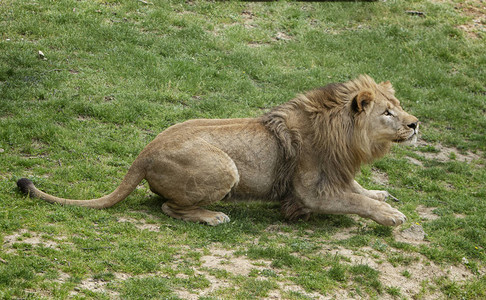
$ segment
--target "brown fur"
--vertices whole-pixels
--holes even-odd
[[[392,142],[371,145],[361,132],[362,126],[362,118],[366,118],[365,114],[356,113],[361,107],[352,108],[354,97],[358,97],[358,91],[366,91],[360,96],[370,98],[374,97],[373,90],[377,88],[376,84],[370,77],[362,76],[356,80],[345,83],[333,84],[311,91],[275,108],[262,117],[262,121],[269,130],[273,132],[278,138],[282,160],[275,175],[274,198],[280,199],[283,203],[282,210],[285,216],[290,219],[295,219],[303,216],[302,207],[289,192],[290,184],[299,156],[302,145],[302,139],[298,131],[286,126],[286,120],[292,117],[295,111],[301,111],[306,112],[305,119],[310,121],[313,130],[311,139],[313,148],[317,150],[321,160],[322,178],[318,187],[319,194],[323,195],[339,193],[349,187],[361,165],[369,162],[384,155],[389,149]]]
[[[392,143],[415,139],[418,128],[417,119],[403,111],[389,82],[377,84],[369,76],[361,76],[357,79],[344,83],[333,84],[311,91],[275,108],[258,119],[200,120],[192,120],[172,127],[163,132],[143,150],[130,169],[121,185],[111,194],[98,199],[88,200],[71,200],[59,198],[40,192],[28,179],[19,180],[18,185],[23,191],[51,202],[100,208],[111,206],[125,198],[144,177],[148,181],[151,190],[169,200],[162,207],[163,211],[172,217],[215,225],[226,222],[230,219],[223,213],[205,210],[200,207],[222,199],[231,193],[238,197],[268,198],[281,201],[283,214],[289,219],[306,218],[313,212],[335,214],[355,213],[386,225],[399,225],[405,220],[405,216],[383,201],[389,194],[384,191],[367,191],[353,180],[361,165],[383,156],[389,150]]]

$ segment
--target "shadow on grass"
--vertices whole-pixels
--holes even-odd
[[[282,226],[296,230],[308,230],[331,234],[342,228],[348,228],[356,225],[356,221],[348,215],[334,215],[312,214],[310,219],[306,221],[302,220],[291,222],[285,219],[281,213],[280,208],[280,204],[276,202],[257,200],[231,200],[221,201],[205,207],[205,208],[216,211],[220,211],[228,215],[231,220],[228,224],[224,224],[214,227],[241,227],[246,232],[252,232],[257,233],[267,229],[270,226]],[[200,224],[190,223],[170,218],[163,213],[161,209],[161,205],[168,200],[164,198],[156,195],[152,195],[142,200],[137,210],[141,209],[150,215],[158,219],[163,218],[174,225],[187,226],[191,224],[205,228],[213,228],[213,227]],[[133,209],[134,207],[130,204]]]

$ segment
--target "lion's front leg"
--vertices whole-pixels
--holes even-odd
[[[380,224],[390,226],[395,226],[403,224],[406,219],[405,215],[385,202],[377,201],[376,200],[361,194],[347,192],[339,195],[331,196],[325,199],[321,199],[318,201],[312,201],[308,204],[314,205],[313,209],[320,213],[329,214],[356,214],[362,217],[371,219]]]
[[[391,199],[395,201],[398,201],[398,199],[391,195],[388,191],[380,190],[368,190],[362,187],[358,182],[354,180],[352,185],[351,186],[351,192],[363,195],[370,198],[380,201],[386,201],[387,199]]]

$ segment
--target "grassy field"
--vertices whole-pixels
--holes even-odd
[[[276,299],[365,298],[388,299],[484,299],[486,295],[486,67],[484,1],[433,0],[319,3],[293,2],[252,3],[196,1],[123,0],[90,1],[2,0],[0,10],[0,299],[38,298],[139,299]],[[117,206],[103,211],[53,205],[21,195],[14,182],[21,177],[31,178],[39,188],[55,195],[81,199],[99,197],[113,190],[143,147],[168,126],[193,118],[254,117],[308,89],[353,78],[365,72],[379,81],[391,80],[405,109],[421,119],[421,141],[417,147],[393,147],[391,155],[362,169],[357,179],[367,188],[386,189],[402,201],[392,204],[408,216],[407,223],[397,228],[384,227],[355,216],[314,216],[308,222],[288,223],[280,215],[278,204],[260,201],[219,203],[212,208],[228,213],[232,222],[216,227],[187,223],[169,218],[160,211],[162,199],[150,193],[146,182]]]

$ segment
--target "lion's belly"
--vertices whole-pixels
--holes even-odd
[[[152,146],[148,146],[143,156],[156,157],[150,170],[149,177],[155,178],[152,183],[156,190],[160,190],[159,194],[166,196],[164,191],[168,185],[174,188],[180,185],[181,179],[176,176],[169,176],[166,183],[162,185],[156,182],[162,177],[166,178],[172,166],[178,166],[181,174],[184,168],[191,169],[207,168],[215,158],[209,151],[202,151],[202,145],[206,143],[225,153],[235,164],[239,179],[237,185],[232,190],[231,195],[240,198],[263,198],[269,195],[274,181],[274,172],[279,152],[276,139],[265,129],[261,123],[254,119],[229,119],[227,120],[193,120],[173,126],[158,136],[154,141]],[[219,174],[223,177],[226,171],[216,166],[208,170],[208,174]],[[206,178],[201,178],[195,182],[204,181],[204,186],[210,187],[210,180]],[[214,182],[214,186],[219,186],[218,182]],[[183,164],[174,161],[185,161]]]
[[[221,132],[219,129],[212,130],[209,134],[205,135],[205,139],[226,153],[235,162],[239,176],[239,182],[233,192],[233,196],[241,198],[262,198],[266,197],[270,194],[274,180],[275,167],[279,151],[277,143],[275,139],[260,123],[249,122],[241,126],[235,126],[234,130]]]
[[[271,191],[274,180],[274,169],[275,161],[272,157],[272,159],[263,160],[250,164],[237,161],[235,162],[237,167],[240,178],[239,182],[234,191],[235,196],[245,198],[260,198],[262,199],[269,196]]]

